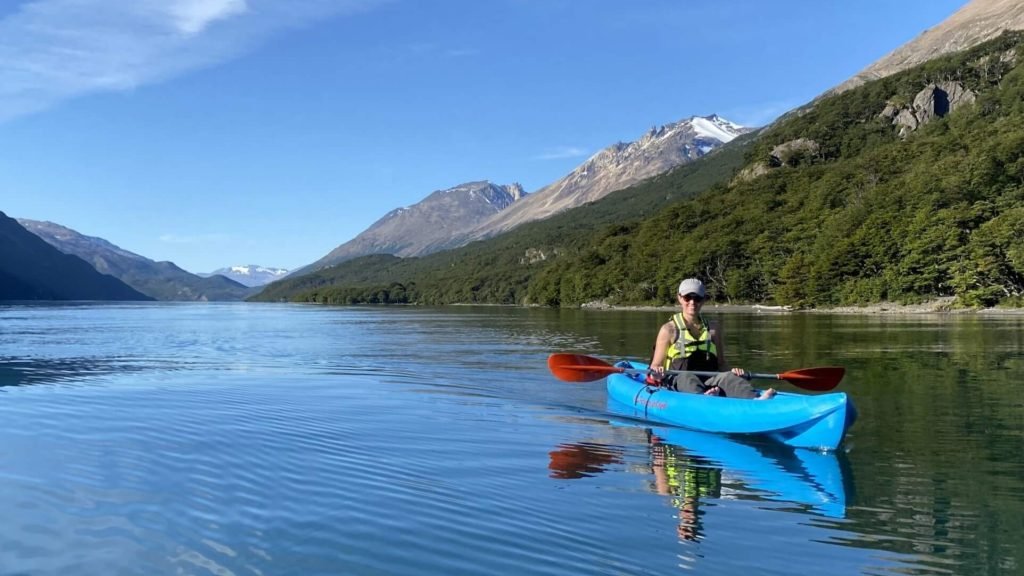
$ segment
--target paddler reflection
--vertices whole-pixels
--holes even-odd
[[[648,438],[651,454],[651,466],[654,477],[653,489],[658,494],[670,497],[673,506],[679,510],[677,534],[681,540],[696,541],[702,537],[702,528],[700,504],[701,498],[720,498],[722,481],[721,469],[701,462],[674,445],[663,443],[659,437],[648,431]]]
[[[679,510],[677,532],[681,540],[695,541],[702,537],[700,502],[701,498],[721,498],[722,470],[704,463],[698,458],[686,454],[684,450],[676,446],[662,442],[660,438],[648,430],[647,434],[650,451],[650,469],[653,474],[650,489],[660,495],[668,496],[673,506]],[[549,453],[549,477],[559,479],[578,479],[593,476],[606,470],[609,465],[624,463],[622,448],[595,443],[569,443],[560,445]]]

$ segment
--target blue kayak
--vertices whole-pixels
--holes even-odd
[[[615,374],[607,377],[608,398],[628,409],[631,416],[655,422],[665,423],[703,432],[763,435],[793,447],[835,451],[840,445],[846,432],[856,418],[856,411],[845,393],[833,393],[810,395],[779,392],[774,398],[767,400],[738,399],[677,392],[662,388],[648,387],[644,382],[644,374]],[[623,361],[615,365],[619,367],[646,370],[646,364]]]

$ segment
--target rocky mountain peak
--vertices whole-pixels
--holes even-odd
[[[493,216],[469,233],[468,241],[493,236],[526,222],[545,218],[561,211],[594,201],[610,193],[694,160],[750,130],[714,114],[707,116],[695,116],[673,123],[652,127],[637,140],[630,143],[619,142],[602,149],[560,180],[541,189],[508,209]]]
[[[319,260],[292,273],[301,274],[361,256],[373,254],[390,254],[404,257],[421,255],[452,247],[453,239],[487,219],[529,196],[519,183],[500,185],[485,181],[473,181],[433,192],[416,204],[392,210],[353,239],[339,246]]]

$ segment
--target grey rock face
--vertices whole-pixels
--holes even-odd
[[[527,194],[519,184],[499,185],[483,181],[462,184],[448,189],[435,191],[417,204],[392,210],[353,239],[339,246],[314,263],[295,271],[291,275],[307,273],[357,257],[373,254],[390,254],[405,257],[422,255],[453,247],[453,240],[466,230],[471,229],[483,221],[522,200]]]
[[[942,82],[928,85],[917,94],[909,107],[901,108],[889,103],[878,116],[884,118],[901,127],[899,133],[900,137],[905,137],[910,133],[933,119],[943,117],[961,107],[975,102],[977,96],[970,90],[965,88],[958,82]]]

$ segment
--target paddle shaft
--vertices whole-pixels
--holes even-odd
[[[647,374],[651,373],[652,369],[630,368],[610,364],[598,358],[581,354],[555,353],[548,357],[548,367],[556,377],[564,381],[575,382],[586,382],[599,380],[612,373]],[[746,373],[746,378],[783,380],[803,389],[814,391],[826,391],[834,389],[842,379],[845,372],[844,367],[817,367],[789,371],[777,374],[755,373]],[[667,374],[693,374],[699,376],[713,376],[723,372],[701,371],[685,371],[667,370]]]
[[[711,377],[724,372],[702,371],[690,371],[666,370],[663,374],[692,374],[698,376],[702,376]],[[776,380],[780,379],[779,374],[757,373],[752,373],[746,372],[746,379],[771,379]],[[648,374],[654,371],[650,369],[638,369],[615,367],[616,372],[631,374]],[[565,366],[563,367],[572,369],[574,366]],[[594,368],[581,366],[580,368]]]

